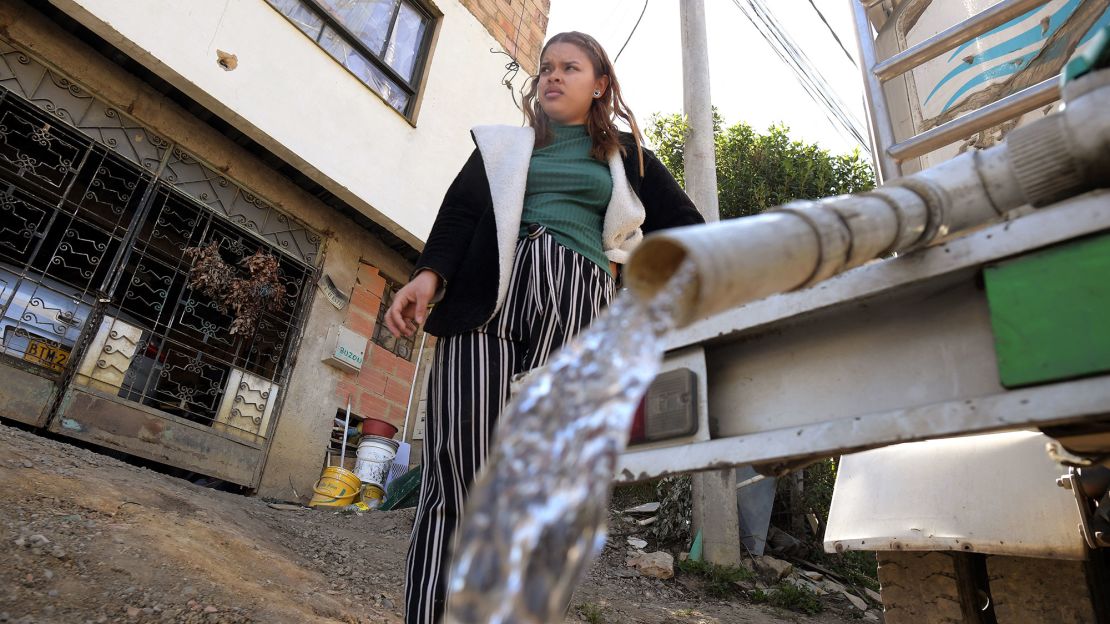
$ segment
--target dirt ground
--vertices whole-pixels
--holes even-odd
[[[402,621],[403,562],[413,510],[351,514],[318,510],[291,511],[274,509],[261,499],[213,490],[101,454],[0,424],[0,622],[38,623],[173,622],[199,623],[302,622],[392,623]],[[567,621],[655,624],[779,623],[788,622],[829,624],[857,619],[862,615],[847,603],[824,597],[826,611],[813,617],[765,606],[707,597],[695,577],[683,574],[665,581],[641,577],[626,567],[624,537],[615,537],[576,595]]]

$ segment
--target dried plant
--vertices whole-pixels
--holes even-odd
[[[185,251],[186,256],[194,260],[188,276],[189,287],[210,298],[224,314],[232,314],[234,318],[228,332],[234,336],[253,333],[263,313],[280,309],[286,294],[286,288],[280,279],[279,264],[274,256],[261,250],[239,262],[237,267],[226,262],[220,254],[218,243],[214,241],[207,246],[190,248]]]

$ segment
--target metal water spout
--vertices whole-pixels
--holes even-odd
[[[894,180],[870,192],[785,204],[760,215],[716,223],[669,230],[647,237],[633,254],[624,272],[626,286],[646,300],[660,290],[684,261],[696,266],[696,277],[688,283],[677,322],[680,326],[773,294],[804,288],[877,258],[910,252],[945,236],[996,220],[1027,204],[1037,208],[1092,189],[1110,185],[1110,69],[1100,69],[1066,83],[1063,89],[1064,110],[1011,132],[1004,143],[986,150],[967,152],[933,168]]]

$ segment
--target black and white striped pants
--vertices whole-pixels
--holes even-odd
[[[406,624],[431,624],[440,621],[444,612],[452,538],[461,521],[464,503],[474,476],[487,457],[500,411],[509,398],[511,377],[544,364],[554,351],[585,327],[608,304],[614,293],[614,281],[605,269],[557,243],[541,229],[518,242],[507,298],[498,313],[485,325],[473,331],[440,339],[429,375],[421,492],[407,561],[406,578]]]

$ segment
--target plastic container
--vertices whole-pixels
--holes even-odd
[[[379,508],[385,496],[384,490],[376,485],[367,483],[363,485],[360,495],[360,501],[372,509]]]
[[[363,435],[370,436],[377,436],[388,439],[392,439],[399,429],[391,424],[375,418],[365,418],[360,424],[360,430]]]
[[[355,468],[355,473],[362,482],[374,485],[384,490],[389,471],[397,452],[398,442],[388,438],[374,435],[365,435],[359,443]]]
[[[309,503],[309,507],[327,506],[332,507],[344,507],[353,503],[360,492],[360,486],[359,477],[354,473],[339,466],[330,466],[325,468],[320,478],[313,487],[314,495]]]

